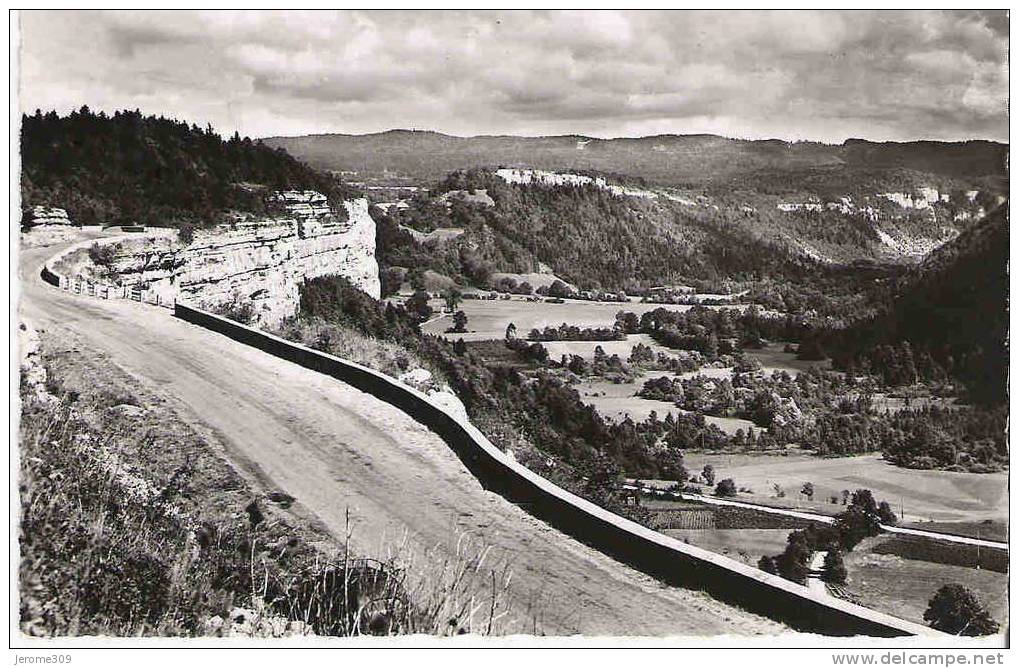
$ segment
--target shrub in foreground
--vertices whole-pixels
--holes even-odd
[[[993,620],[972,591],[959,584],[948,584],[941,587],[930,601],[927,609],[924,614],[924,620],[928,622],[932,628],[955,635],[972,636],[980,636],[994,634],[999,630],[999,624]]]

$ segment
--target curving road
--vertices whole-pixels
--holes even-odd
[[[341,541],[346,534],[348,508],[353,525],[352,544],[361,553],[381,556],[402,540],[414,554],[433,548],[451,554],[459,531],[467,531],[480,543],[493,545],[492,560],[507,562],[514,573],[509,632],[600,635],[686,635],[776,633],[788,630],[781,625],[713,599],[700,592],[668,587],[546,526],[498,496],[483,490],[441,439],[393,407],[340,382],[289,363],[172,317],[168,311],[127,301],[107,301],[63,292],[43,283],[38,275],[43,262],[70,243],[23,250],[20,255],[21,313],[49,338],[58,337],[94,349],[169,402],[182,418],[219,441],[231,462],[266,485],[289,493]]]

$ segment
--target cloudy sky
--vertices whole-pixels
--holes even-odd
[[[85,104],[95,109],[137,108],[252,136],[372,132],[395,128],[431,129],[454,134],[583,134],[606,137],[670,133],[714,133],[732,137],[806,139],[840,142],[849,136],[885,140],[984,138],[1007,141],[1008,17],[1003,13],[925,11],[897,12],[404,12],[272,13],[260,12],[29,12],[21,14],[21,108],[67,111]]]

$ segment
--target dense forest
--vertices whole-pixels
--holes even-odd
[[[841,368],[859,368],[881,376],[890,384],[906,384],[947,377],[958,379],[964,386],[967,398],[977,403],[999,405],[1007,401],[1008,335],[1008,278],[1009,234],[1006,203],[952,242],[932,253],[918,269],[902,278],[893,298],[878,316],[855,323],[850,329],[829,332],[826,346]]]
[[[344,188],[333,179],[308,167],[285,152],[236,134],[226,141],[211,128],[155,116],[145,116],[137,111],[119,111],[110,116],[84,107],[65,116],[37,111],[22,118],[22,210],[41,205],[65,208],[74,223],[114,225],[138,223],[166,226],[208,226],[219,222],[227,211],[266,214],[265,190],[282,189],[315,189],[335,199],[345,194]]]
[[[644,294],[651,287],[665,285],[699,286],[702,291],[751,289],[747,299],[778,311],[809,312],[848,321],[876,315],[875,304],[887,298],[889,285],[914,261],[891,247],[916,248],[938,243],[966,229],[980,209],[991,210],[998,203],[991,191],[967,190],[974,183],[896,169],[860,171],[857,181],[839,181],[832,173],[793,175],[804,180],[802,187],[760,177],[758,186],[739,189],[708,188],[695,205],[693,193],[677,198],[620,197],[594,185],[576,186],[510,185],[488,168],[454,171],[430,191],[422,191],[405,201],[406,208],[372,209],[378,225],[379,260],[385,274],[387,268],[430,270],[448,281],[485,288],[498,287],[490,278],[499,272],[526,273],[549,271],[582,290]],[[914,192],[934,184],[946,198],[924,208],[905,208],[875,193]],[[780,211],[777,202],[803,202],[819,196],[829,205]],[[634,178],[610,177],[611,182],[639,188],[644,184]]]

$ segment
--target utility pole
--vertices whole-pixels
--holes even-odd
[[[976,545],[977,550],[976,569],[979,570],[981,569],[980,548],[980,543],[978,542]],[[981,537],[980,532],[980,528],[979,523],[976,528],[977,537],[978,541],[979,541]]]

